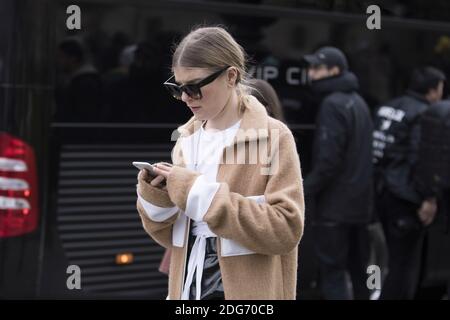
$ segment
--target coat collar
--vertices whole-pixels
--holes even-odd
[[[240,111],[241,115],[241,123],[238,131],[234,139],[233,144],[237,144],[250,141],[268,138],[268,116],[266,108],[253,96],[249,95],[243,95],[241,99]],[[181,137],[186,137],[191,135],[201,128],[202,123],[203,122],[192,117],[187,123],[177,128],[177,130]]]
[[[428,100],[426,99],[424,95],[410,89],[406,91],[406,94],[421,102],[426,104],[430,104]]]
[[[318,80],[313,81],[311,84],[313,90],[319,94],[326,95],[335,92],[351,92],[359,90],[359,85],[358,80],[354,73],[348,71],[345,72],[335,76],[325,78]]]

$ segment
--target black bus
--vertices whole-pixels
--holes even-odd
[[[170,138],[173,131],[190,117],[188,109],[170,98],[161,86],[169,74],[171,45],[194,26],[200,24],[225,25],[250,54],[250,71],[255,77],[267,80],[275,87],[280,97],[288,124],[295,135],[304,175],[309,172],[311,145],[314,129],[315,108],[308,95],[305,73],[300,63],[300,57],[324,44],[339,46],[348,55],[350,66],[360,79],[362,93],[372,108],[403,91],[411,69],[420,64],[433,64],[449,73],[450,67],[450,7],[445,0],[432,10],[431,5],[410,4],[415,8],[407,7],[400,1],[380,2],[382,9],[382,30],[367,30],[365,1],[317,1],[180,1],[106,0],[65,1],[51,0],[1,0],[0,5],[0,298],[166,298],[168,278],[157,270],[164,251],[144,231],[135,208],[137,171],[130,165],[133,160],[168,161],[173,143]],[[440,215],[429,231],[423,262],[421,288],[443,288],[450,277],[450,239]],[[312,237],[307,223],[299,254],[298,299],[318,298],[317,269],[312,251]],[[87,76],[74,92],[68,92],[66,84],[72,75],[65,73],[69,57],[61,56],[60,47],[68,39],[79,41],[86,67],[76,75]],[[385,265],[385,254],[378,224],[373,224],[373,264]],[[81,29],[69,30],[67,7],[75,4],[81,9]],[[69,289],[68,282],[73,264],[81,269],[81,288]]]

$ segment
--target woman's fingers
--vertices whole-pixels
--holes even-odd
[[[163,175],[159,175],[154,178],[148,174],[147,170],[144,169],[139,171],[138,178],[140,180],[146,181],[146,182],[151,184],[153,186],[158,186],[165,178],[165,176]]]
[[[142,180],[147,181],[148,177],[148,174],[146,170],[144,169],[142,170],[140,170],[138,174],[138,180]]]
[[[165,178],[164,176],[159,175],[151,181],[151,185],[154,186],[156,186],[160,184]]]
[[[166,178],[168,177],[169,171],[165,168],[161,167],[161,165],[158,165],[157,167],[156,165],[154,169],[157,174],[165,177]]]
[[[174,166],[173,165],[173,164],[166,162],[161,162],[161,163],[170,167]]]
[[[167,178],[171,171],[173,167],[165,164],[159,163],[158,163],[154,165],[155,171],[157,174],[162,175]]]
[[[173,167],[169,164],[163,163],[158,163],[154,165],[156,166],[155,167],[162,170],[167,171],[168,171]]]

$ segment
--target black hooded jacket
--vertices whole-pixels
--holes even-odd
[[[313,82],[313,90],[323,98],[321,102],[316,121],[316,130],[313,149],[313,165],[312,172],[306,177],[304,185],[306,195],[315,200],[315,219],[347,223],[365,223],[371,220],[373,191],[372,180],[373,169],[372,160],[372,134],[373,126],[369,109],[366,103],[358,93],[358,81],[355,75],[349,71],[337,76],[324,79]]]
[[[444,100],[433,104],[422,115],[420,123],[420,138],[418,160],[416,171],[417,176],[415,180],[420,186],[419,190],[421,190],[423,195],[431,194],[432,195],[437,195],[441,193],[442,189],[450,189],[450,100]]]
[[[396,197],[418,205],[420,204],[427,194],[417,180],[416,168],[418,157],[420,137],[420,120],[424,112],[428,109],[429,105],[423,96],[409,90],[405,95],[388,102],[378,108],[375,117],[374,146],[374,159],[376,176],[377,194],[386,190],[392,193]]]

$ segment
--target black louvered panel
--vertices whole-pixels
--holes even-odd
[[[57,205],[58,215],[58,228],[65,252],[70,263],[81,267],[83,292],[115,296],[148,297],[163,298],[167,292],[167,277],[157,270],[163,254],[163,249],[149,237],[143,228],[135,206],[136,200],[136,176],[139,171],[131,165],[131,161],[147,161],[151,163],[159,161],[170,161],[170,152],[172,145],[145,145],[67,145],[62,147],[60,162]],[[118,253],[133,253],[134,263],[127,265],[116,265],[115,258]]]

